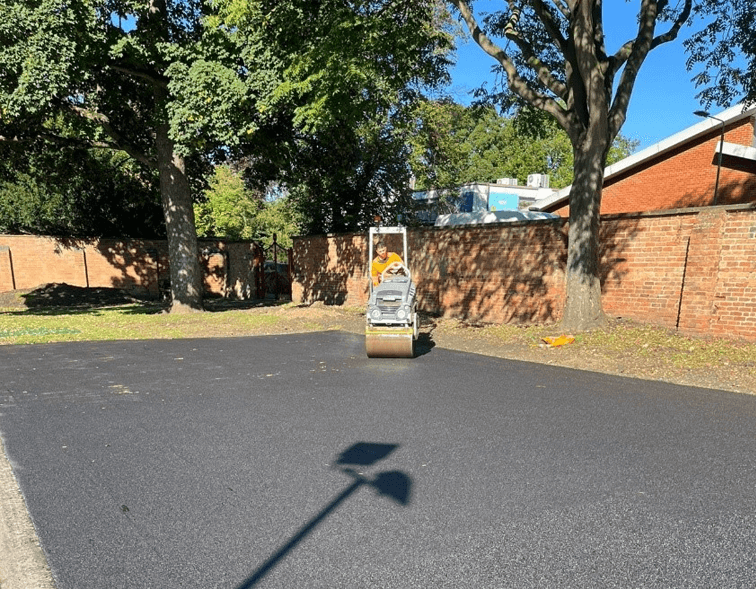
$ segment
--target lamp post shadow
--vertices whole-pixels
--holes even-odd
[[[275,552],[251,575],[240,584],[236,589],[249,589],[255,586],[308,535],[346,500],[363,486],[370,486],[381,496],[386,496],[402,506],[409,505],[411,494],[411,479],[406,473],[399,471],[379,472],[373,479],[363,476],[351,467],[358,466],[370,466],[384,459],[399,446],[395,444],[382,444],[363,442],[358,442],[340,454],[333,466],[338,468],[355,480],[338,495],[313,518],[303,526],[282,546]]]

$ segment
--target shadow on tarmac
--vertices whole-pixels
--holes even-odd
[[[337,496],[312,519],[297,532],[250,576],[239,585],[236,589],[249,589],[255,586],[309,534],[347,499],[363,486],[370,486],[381,496],[386,496],[402,506],[409,505],[411,496],[411,479],[407,474],[400,471],[392,471],[380,472],[372,479],[367,478],[357,472],[353,467],[363,467],[372,465],[388,456],[400,446],[396,444],[387,444],[359,442],[342,452],[334,462],[333,466],[353,478],[354,482]]]
[[[424,355],[429,353],[436,344],[435,344],[430,333],[423,333],[421,332],[415,342],[414,347],[414,356],[416,357]]]

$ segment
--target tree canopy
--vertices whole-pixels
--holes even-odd
[[[235,153],[251,162],[245,174],[248,182],[260,188],[273,182],[283,186],[302,218],[304,233],[359,231],[371,225],[375,215],[394,220],[404,200],[409,198],[409,169],[407,162],[408,115],[423,89],[440,86],[448,80],[447,67],[452,38],[445,28],[447,14],[436,0],[324,0],[320,2],[294,2],[221,0],[224,24],[239,32],[245,61],[261,46],[269,58],[280,65],[280,78],[270,92],[262,92],[257,103],[259,126],[240,141]],[[253,26],[262,18],[265,27]]]
[[[58,151],[30,148],[21,154],[0,143],[0,233],[28,233],[61,236],[88,237],[135,237],[148,238],[165,236],[165,231],[156,178],[123,152],[72,147]]]
[[[205,237],[219,237],[238,240],[245,239],[255,239],[268,246],[272,243],[274,233],[277,237],[277,243],[283,247],[291,247],[293,236],[300,234],[302,221],[288,196],[281,194],[273,195],[256,191],[246,186],[242,172],[227,165],[217,166],[201,201],[195,204],[195,213],[198,235]]]
[[[23,149],[33,141],[46,141],[49,150],[69,146],[110,149],[124,152],[158,176],[170,258],[172,311],[202,308],[201,276],[191,202],[191,188],[185,156],[193,152],[205,154],[201,139],[183,141],[169,131],[187,116],[177,105],[182,101],[171,89],[174,77],[183,73],[178,62],[213,61],[221,71],[232,54],[222,52],[230,43],[221,36],[203,33],[207,6],[199,0],[2,0],[4,18],[0,27],[0,139]]]
[[[222,29],[232,30],[240,48],[246,85],[258,89],[255,108],[265,120],[270,120],[284,113],[291,115],[295,128],[308,132],[385,117],[413,99],[421,87],[438,86],[448,80],[448,51],[452,45],[452,37],[445,30],[445,12],[437,0],[255,0],[215,0],[223,21]],[[261,57],[276,65],[280,77],[272,81],[248,74]]]

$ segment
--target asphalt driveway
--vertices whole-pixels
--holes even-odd
[[[413,360],[366,359],[361,337],[343,332],[255,338],[140,341],[0,347],[0,432],[59,589],[152,588],[260,588],[751,587],[756,572],[756,397],[628,379],[434,349]]]

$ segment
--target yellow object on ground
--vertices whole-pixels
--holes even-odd
[[[562,346],[566,344],[573,343],[576,339],[572,336],[565,335],[561,335],[557,337],[545,337],[541,339],[551,347],[558,347]]]

